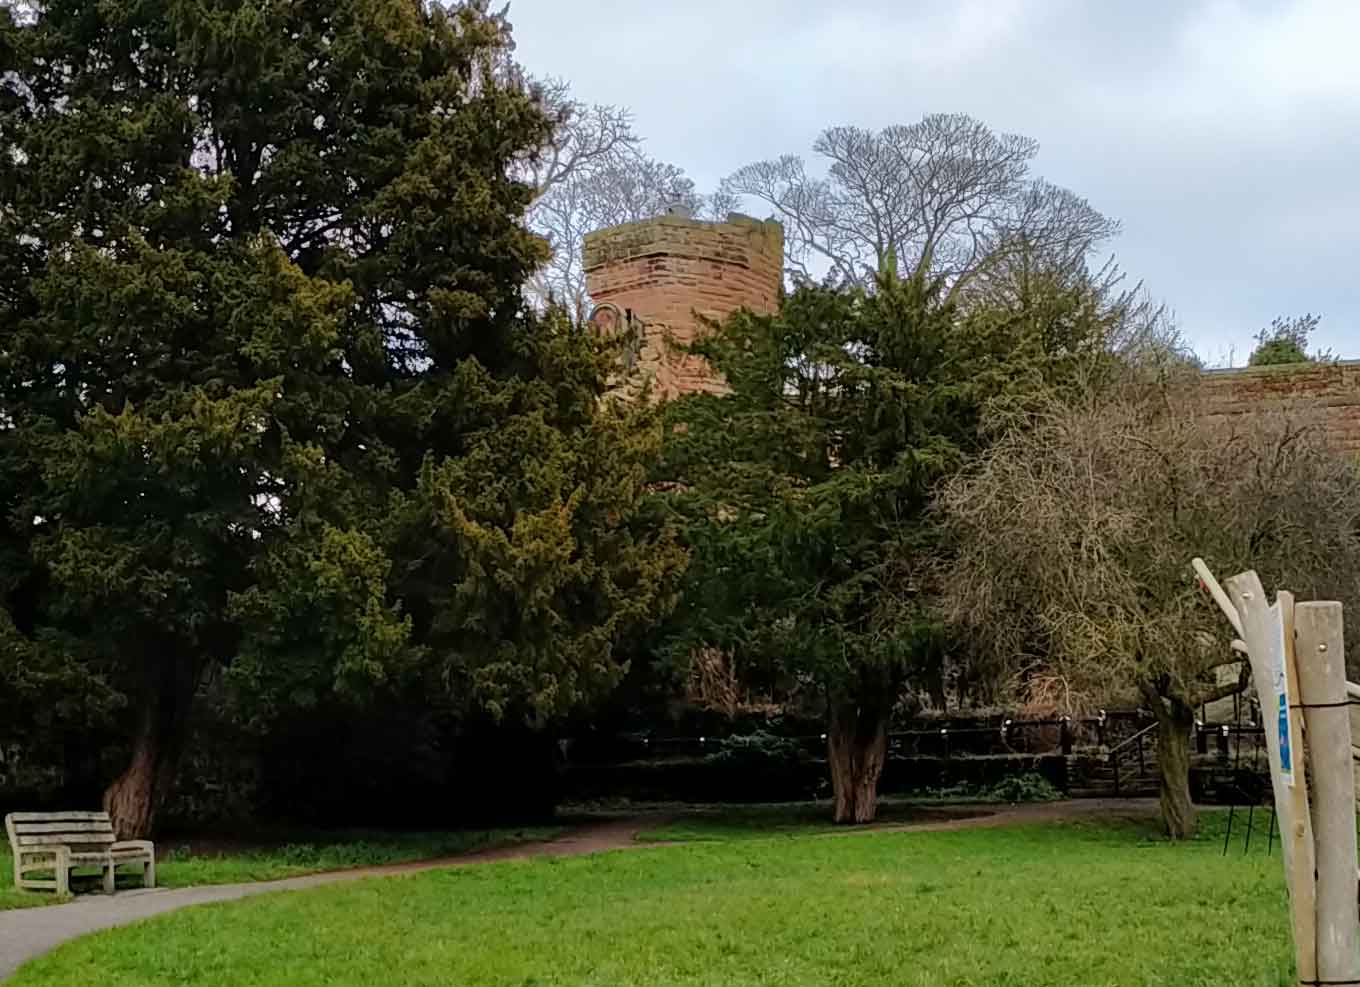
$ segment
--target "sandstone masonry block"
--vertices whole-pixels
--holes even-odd
[[[649,375],[656,398],[665,399],[692,392],[721,393],[725,385],[704,360],[684,353],[679,348],[695,341],[703,330],[700,317],[718,321],[743,308],[765,315],[776,312],[783,273],[783,230],[781,225],[731,213],[724,223],[667,215],[597,231],[586,236],[583,251],[588,290],[596,305],[612,303],[646,323],[638,366]]]
[[[1208,416],[1221,418],[1272,410],[1293,410],[1319,417],[1331,443],[1341,450],[1360,455],[1360,360],[1334,363],[1283,365],[1207,372],[1202,375],[1200,398],[1203,410]]]

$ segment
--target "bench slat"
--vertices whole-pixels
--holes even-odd
[[[29,835],[45,833],[56,833],[113,832],[111,821],[63,821],[61,822],[19,822],[14,824],[15,835]]]
[[[106,862],[110,859],[120,863],[135,860],[149,860],[153,854],[151,850],[133,849],[111,850],[71,851],[67,858],[73,863]],[[53,864],[52,855],[49,848],[35,848],[25,853],[32,856],[21,864],[21,873],[35,871],[50,870]],[[41,859],[31,859],[42,854]]]
[[[112,845],[116,841],[113,832],[94,834],[90,833],[25,835],[17,836],[13,840],[19,848],[39,846],[53,846],[57,845],[78,846]]]
[[[62,812],[17,812],[9,814],[6,819],[15,823],[26,822],[99,821],[106,821],[110,819],[108,812],[96,811],[64,811]]]

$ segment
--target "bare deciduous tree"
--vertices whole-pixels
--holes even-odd
[[[547,238],[552,249],[551,260],[537,273],[530,286],[531,297],[540,304],[553,300],[564,305],[575,320],[583,320],[588,313],[589,302],[580,246],[586,234],[598,229],[660,215],[676,204],[696,213],[702,211],[706,202],[680,168],[650,158],[632,146],[614,151],[606,157],[579,168],[546,189],[529,212],[530,226]]]
[[[1236,662],[1221,615],[1204,598],[1186,567],[1199,554],[1221,573],[1257,568],[1267,585],[1325,598],[1360,599],[1360,469],[1325,445],[1321,428],[1280,413],[1245,416],[1230,424],[1198,416],[1191,393],[1156,402],[1145,393],[1141,400],[1098,400],[1077,407],[1053,405],[997,443],[978,465],[947,488],[941,502],[957,540],[957,556],[945,580],[950,614],[995,669],[1010,676],[1021,699],[1035,683],[1051,694],[1056,681],[1073,708],[1136,698],[1157,714],[1162,816],[1170,836],[1191,836],[1196,819],[1189,791],[1189,737],[1196,706],[1242,688],[1246,675],[1225,686],[1214,675],[1216,667]]]
[[[825,269],[836,279],[868,284],[894,252],[903,276],[923,275],[943,279],[955,294],[995,272],[1020,253],[1056,266],[1083,257],[1118,231],[1118,224],[1101,215],[1079,196],[1031,175],[1030,167],[1039,145],[1030,138],[997,132],[963,114],[931,114],[914,124],[889,127],[877,132],[856,127],[834,127],[821,132],[813,150],[830,164],[824,178],[810,173],[802,156],[789,155],[748,165],[727,178],[722,188],[731,195],[753,197],[771,208],[785,226],[792,272],[805,278]]]
[[[552,301],[563,304],[578,322],[588,315],[589,301],[581,259],[581,245],[585,234],[598,229],[659,215],[676,205],[696,214],[723,216],[734,199],[721,193],[702,197],[681,168],[649,157],[642,149],[643,140],[635,133],[631,112],[618,106],[586,104],[574,98],[566,81],[552,78],[531,83],[556,125],[551,141],[521,162],[523,178],[535,189],[536,197],[528,216],[529,226],[549,240],[553,257],[527,287],[531,300],[540,306]]]
[[[535,81],[532,85],[544,108],[556,124],[553,136],[539,152],[524,162],[525,177],[540,197],[556,186],[628,152],[636,152],[642,141],[634,131],[631,111],[614,105],[588,104],[574,98],[566,80],[550,77]]]

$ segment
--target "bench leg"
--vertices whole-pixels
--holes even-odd
[[[69,880],[70,872],[69,867],[64,859],[58,858],[54,863],[55,868],[54,872],[56,887],[56,895],[64,897],[69,895]]]
[[[154,853],[148,859],[144,866],[144,870],[143,883],[145,888],[156,888],[156,867]]]
[[[104,872],[104,881],[103,879],[104,892],[108,894],[113,894],[115,890],[115,863],[110,860]]]

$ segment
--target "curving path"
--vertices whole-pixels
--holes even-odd
[[[97,931],[131,923],[193,905],[227,901],[269,892],[302,890],[323,885],[375,877],[383,877],[504,860],[572,856],[642,845],[635,840],[641,830],[658,825],[655,816],[587,824],[552,840],[485,848],[457,856],[384,866],[314,874],[271,881],[168,889],[132,889],[112,895],[85,894],[66,904],[0,912],[0,981],[8,977],[21,965],[69,940]]]
[[[66,904],[0,912],[0,981],[7,977],[22,964],[82,935],[131,923],[193,905],[232,900],[264,893],[299,890],[346,881],[406,874],[506,860],[574,856],[621,849],[658,845],[638,842],[638,833],[664,824],[664,819],[655,815],[587,824],[553,840],[486,848],[458,856],[371,868],[322,873],[272,881],[175,889],[127,890],[112,896],[89,894]],[[885,824],[820,834],[832,838],[856,833],[913,831],[930,832],[1101,817],[1145,816],[1156,809],[1156,799],[1094,799],[1023,805],[976,806],[976,815],[932,822]]]

